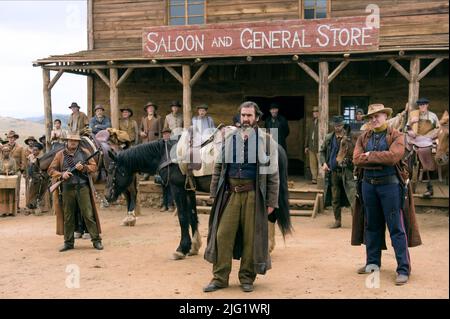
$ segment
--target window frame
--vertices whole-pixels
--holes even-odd
[[[300,19],[305,19],[304,14],[305,6],[304,4],[305,0],[299,0],[299,15]],[[327,0],[326,17],[324,18],[330,18],[331,16],[331,1],[333,0]],[[322,18],[313,18],[316,19],[324,19]],[[311,20],[313,19],[309,19],[307,20]]]
[[[204,1],[203,2],[204,8],[204,14],[202,15],[188,15],[188,0],[184,0],[184,13],[185,11],[184,17],[178,16],[174,16],[174,18],[184,18],[186,23],[178,26],[186,25],[202,25],[200,24],[188,24],[188,19],[194,17],[203,17],[204,19],[204,23],[202,24],[207,24],[207,0],[194,0],[200,2]],[[169,26],[177,26],[176,24],[170,24],[171,19],[172,17],[170,14],[170,10],[173,5],[171,7],[171,0],[166,0],[166,5],[165,24]],[[182,5],[177,5],[180,6]]]

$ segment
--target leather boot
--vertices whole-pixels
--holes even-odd
[[[336,229],[341,227],[342,225],[340,220],[335,220],[334,224],[330,226],[330,229]]]

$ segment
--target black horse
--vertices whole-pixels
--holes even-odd
[[[201,245],[200,236],[198,232],[198,219],[196,206],[195,191],[186,188],[186,175],[182,174],[178,163],[170,161],[170,150],[178,142],[171,140],[167,142],[168,147],[166,151],[164,141],[160,140],[132,147],[117,154],[111,151],[109,155],[112,160],[108,170],[108,176],[105,195],[108,201],[116,199],[131,184],[134,173],[148,173],[153,174],[158,168],[164,184],[169,185],[177,208],[179,222],[181,230],[181,239],[179,245],[174,254],[174,259],[182,259],[187,255],[196,255]],[[279,208],[272,213],[269,218],[271,222],[277,221],[283,236],[291,231],[291,225],[289,211],[287,176],[287,156],[283,148],[278,145],[278,161],[280,176]],[[195,189],[209,193],[211,175],[194,177]],[[191,227],[193,238],[193,242],[189,233],[189,227]]]

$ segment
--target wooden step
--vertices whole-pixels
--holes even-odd
[[[289,199],[289,204],[291,205],[308,206],[314,206],[315,202],[315,199]]]
[[[291,216],[308,217],[312,217],[313,213],[313,211],[311,210],[290,210],[290,214]]]

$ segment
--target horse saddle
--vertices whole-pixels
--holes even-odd
[[[107,130],[100,130],[95,136],[95,140],[99,141],[101,143],[107,143],[109,141],[110,135],[109,131]]]
[[[437,168],[433,157],[433,151],[434,141],[432,138],[424,136],[417,136],[413,138],[407,135],[407,147],[409,150],[414,149],[422,166],[424,171],[433,171]]]

